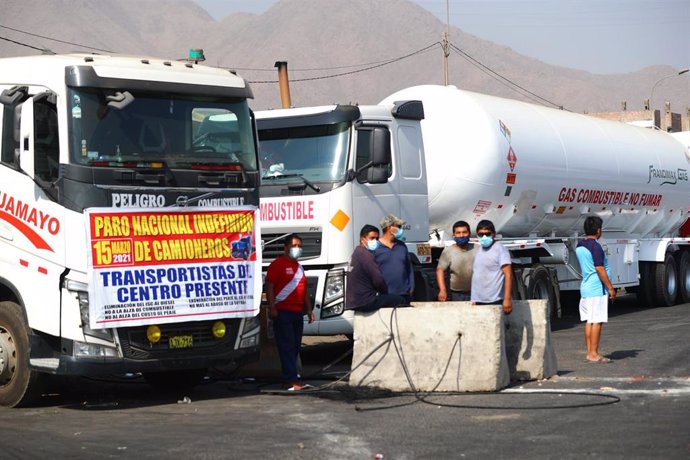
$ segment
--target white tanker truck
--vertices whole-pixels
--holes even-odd
[[[263,173],[261,200],[265,261],[281,249],[277,238],[294,230],[305,238],[304,264],[319,321],[305,328],[307,334],[351,333],[351,313],[344,309],[344,274],[362,224],[376,224],[389,211],[406,219],[405,237],[417,270],[415,298],[435,299],[433,248],[445,245],[454,221],[466,220],[473,228],[480,219],[491,219],[512,255],[516,279],[515,298],[548,298],[554,317],[561,314],[560,292],[579,290],[580,272],[574,252],[586,216],[596,214],[604,219],[604,244],[611,266],[614,286],[637,292],[645,304],[664,305],[690,301],[690,239],[677,236],[677,231],[687,218],[690,195],[688,151],[682,143],[666,133],[447,87],[430,85],[407,88],[386,98],[377,106],[334,106],[257,112]]]

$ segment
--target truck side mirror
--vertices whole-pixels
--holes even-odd
[[[0,104],[5,105],[11,106],[15,106],[26,99],[28,96],[28,86],[15,86],[8,89],[3,90],[0,94]]]
[[[29,177],[34,178],[34,103],[33,98],[29,98],[21,105],[19,139],[19,148],[15,155],[15,160],[20,169],[26,173]]]
[[[387,128],[381,127],[375,127],[372,132],[371,145],[371,161],[374,166],[390,165],[391,161],[390,132]]]
[[[388,180],[389,170],[387,166],[370,166],[366,171],[366,182],[373,184],[378,184],[387,183]]]

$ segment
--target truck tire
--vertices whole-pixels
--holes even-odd
[[[542,265],[536,265],[531,269],[530,278],[527,289],[527,299],[547,299],[549,316],[551,319],[555,319],[559,317],[558,306],[556,296],[549,271],[547,268]]]
[[[678,252],[676,256],[678,279],[678,303],[690,303],[690,252],[684,250]]]
[[[663,262],[656,264],[655,277],[655,298],[657,306],[667,307],[675,304],[678,292],[676,265],[673,256],[669,253],[667,253]]]
[[[176,390],[187,391],[202,383],[207,373],[207,369],[187,369],[183,370],[156,372],[149,372],[143,373],[146,382],[158,390],[167,392]]]
[[[25,320],[21,307],[13,302],[5,301],[0,303],[0,405],[11,407],[25,406],[34,403],[41,395],[41,375],[29,368],[29,342],[30,330]]]

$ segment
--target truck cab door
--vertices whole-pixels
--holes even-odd
[[[65,239],[67,233],[64,208],[57,200],[57,195],[36,172],[36,154],[44,155],[36,150],[36,145],[41,143],[47,121],[55,129],[54,154],[57,158],[59,154],[57,134],[57,111],[53,98],[49,101],[41,94],[31,97],[27,97],[20,100],[0,96],[0,108],[3,112],[1,152],[0,185],[0,272],[22,295],[22,302],[26,309],[30,327],[58,336],[60,335],[60,278],[65,269]],[[44,104],[52,105],[47,112],[44,108]]]
[[[355,150],[355,160],[354,169],[357,173],[353,181],[353,225],[354,245],[358,244],[359,238],[359,229],[366,224],[378,226],[382,217],[388,214],[400,215],[399,185],[398,181],[399,173],[391,140],[391,133],[388,125],[381,124],[371,125],[362,124],[355,129],[355,138],[353,143]],[[385,153],[375,150],[383,148],[381,138],[388,139],[387,153],[388,161],[381,162],[381,157],[386,157]]]

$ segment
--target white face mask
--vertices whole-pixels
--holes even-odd
[[[302,254],[302,248],[296,247],[291,247],[289,253],[290,257],[296,260],[300,258]]]
[[[375,239],[373,240],[368,240],[366,245],[368,250],[371,251],[375,251],[378,247],[379,245],[379,241]]]

